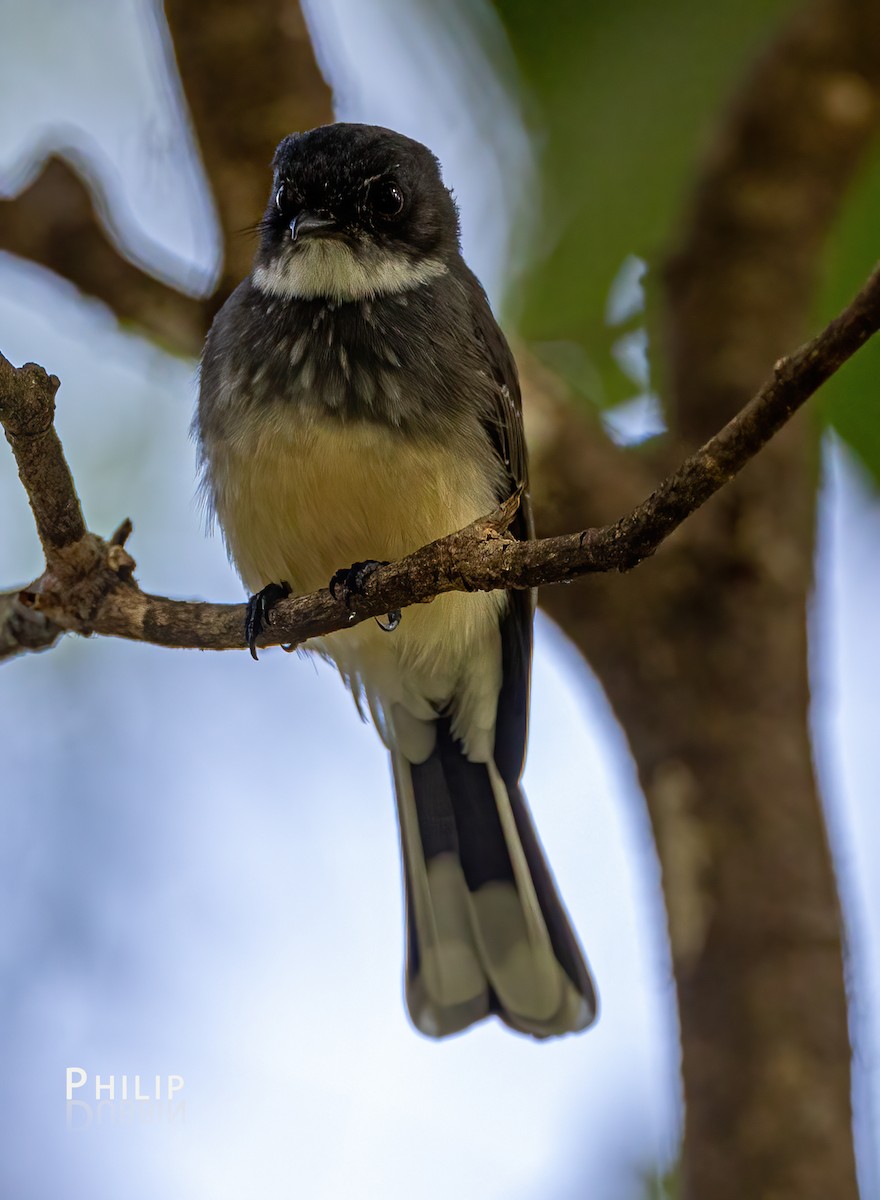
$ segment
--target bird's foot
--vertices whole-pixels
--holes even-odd
[[[257,638],[269,627],[271,610],[277,602],[289,596],[292,589],[287,582],[269,584],[250,597],[247,603],[245,626],[245,638],[254,661],[258,659],[256,644]]]
[[[364,588],[369,578],[380,568],[388,563],[374,560],[367,560],[362,562],[353,563],[350,568],[337,570],[329,582],[329,589],[334,598],[344,603],[347,608],[351,609],[353,598],[363,594]]]
[[[375,560],[354,563],[350,568],[338,570],[330,580],[329,589],[334,598],[343,602],[351,610],[353,598],[362,594],[367,581],[374,572],[388,563]],[[387,622],[376,618],[377,623],[384,632],[391,632],[397,628],[401,621],[401,610],[394,610],[387,614]]]

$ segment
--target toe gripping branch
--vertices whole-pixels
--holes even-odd
[[[287,582],[269,584],[250,597],[247,603],[245,623],[245,638],[250,650],[251,655],[254,660],[258,659],[256,644],[259,637],[271,624],[271,610],[277,602],[290,596],[292,589]]]
[[[363,594],[367,580],[380,568],[389,564],[375,560],[367,560],[355,563],[351,567],[338,570],[329,581],[329,589],[334,598],[344,603],[351,610],[353,598]],[[376,617],[377,624],[384,632],[391,632],[397,628],[401,621],[401,610],[395,610],[387,614],[387,623]]]

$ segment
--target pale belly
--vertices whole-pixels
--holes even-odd
[[[253,593],[270,582],[287,581],[299,595],[325,587],[336,570],[364,560],[392,561],[490,512],[496,506],[494,483],[471,458],[435,444],[417,443],[372,426],[298,422],[288,417],[244,434],[238,442],[213,448],[211,459],[215,507],[232,556],[247,588]],[[357,697],[364,697],[383,733],[408,742],[408,756],[419,762],[433,746],[433,731],[423,725],[448,706],[471,758],[486,759],[491,753],[501,666],[499,620],[505,601],[504,593],[450,593],[404,611],[400,627],[386,634],[372,620],[309,645],[332,658]]]

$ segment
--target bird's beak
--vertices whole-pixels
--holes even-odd
[[[314,236],[320,236],[336,229],[336,222],[333,218],[323,217],[308,211],[303,211],[293,218],[289,226],[293,242],[305,237]]]

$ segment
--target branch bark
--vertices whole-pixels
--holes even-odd
[[[36,651],[47,649],[54,645],[65,631],[50,621],[43,615],[23,603],[18,592],[0,594],[0,661],[19,655],[25,650]]]
[[[272,614],[273,629],[259,644],[299,643],[415,603],[427,602],[444,592],[536,587],[599,572],[628,571],[649,557],[690,516],[744,467],[830,375],[880,329],[880,267],[846,309],[807,345],[776,364],[773,374],[745,407],[665,480],[635,510],[608,526],[526,542],[503,537],[519,502],[514,496],[500,511],[376,571],[350,609],[325,590],[279,603]],[[143,594],[133,580],[134,562],[123,547],[132,527],[126,522],[108,544],[87,531],[71,475],[52,422],[58,379],[32,363],[16,369],[0,354],[0,417],[32,506],[47,565],[44,576],[22,595],[37,611],[61,628],[119,636],[168,646],[228,649],[243,647],[244,606],[186,602]]]

